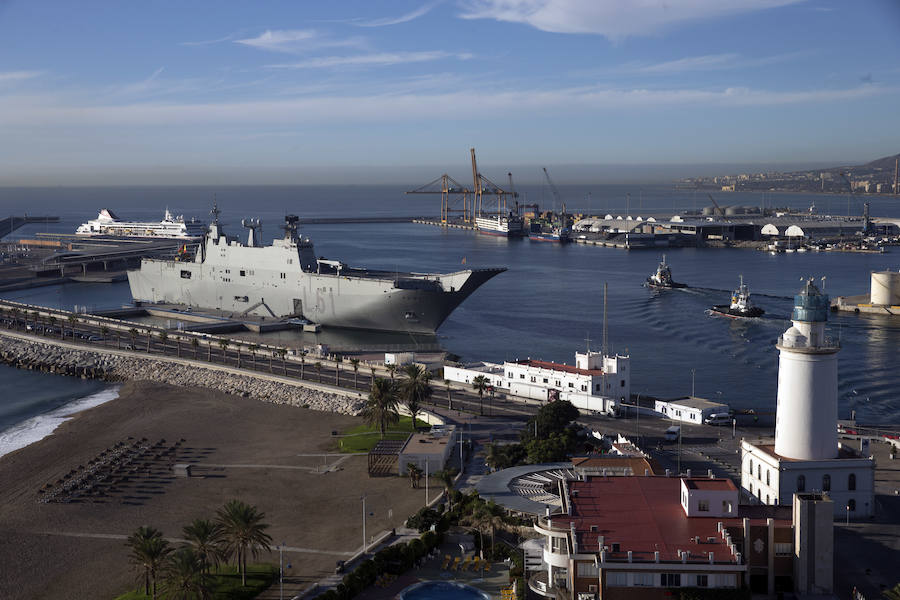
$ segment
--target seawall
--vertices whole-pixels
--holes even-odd
[[[155,381],[183,387],[203,387],[227,393],[274,403],[303,407],[315,410],[359,416],[364,406],[364,398],[359,394],[308,382],[301,383],[275,375],[245,371],[223,366],[210,365],[178,358],[144,356],[139,353],[108,349],[103,350],[83,349],[66,342],[34,339],[26,335],[0,330],[3,345],[0,349],[0,362],[14,367],[51,373],[116,382],[135,380]]]

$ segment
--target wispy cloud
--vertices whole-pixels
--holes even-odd
[[[41,76],[44,73],[40,71],[10,71],[6,72],[0,72],[0,83],[7,82],[12,82],[26,80],[36,78]]]
[[[299,54],[317,49],[340,47],[362,47],[366,44],[363,39],[354,37],[348,38],[333,38],[314,29],[298,29],[296,30],[267,30],[256,37],[233,40],[239,44],[268,51],[292,54]]]
[[[450,58],[464,60],[471,59],[473,55],[465,53],[457,54],[441,51],[422,51],[418,52],[377,53],[361,55],[318,57],[292,63],[267,65],[267,68],[280,69],[297,69],[378,66],[388,66],[401,64],[427,62]]]
[[[423,16],[432,10],[438,3],[431,3],[423,5],[419,8],[405,14],[395,17],[388,17],[365,21],[353,22],[354,25],[362,27],[380,27],[400,24],[412,21]]]
[[[875,85],[861,85],[856,87],[830,90],[796,90],[780,91],[746,88],[700,89],[633,89],[590,87],[539,90],[523,89],[499,91],[470,88],[451,92],[356,95],[328,95],[272,100],[253,100],[225,103],[174,103],[140,102],[125,104],[104,104],[68,103],[62,99],[26,97],[0,97],[0,124],[23,127],[66,125],[123,127],[151,125],[155,126],[190,127],[209,124],[290,126],[294,124],[352,120],[362,122],[412,121],[420,119],[438,119],[523,117],[555,111],[565,111],[570,114],[596,114],[600,110],[652,110],[680,106],[695,108],[799,105],[810,107],[826,103],[855,101],[881,95],[900,95],[900,88]]]
[[[690,22],[725,17],[763,9],[779,7],[796,3],[803,0],[681,0],[673,2],[653,0],[464,0],[464,9],[460,16],[465,19],[486,19],[525,24],[544,31],[559,33],[599,34],[615,41],[630,36],[651,34],[670,27]]]
[[[809,55],[806,51],[751,58],[735,53],[727,53],[686,57],[674,60],[655,63],[646,63],[634,62],[626,63],[620,67],[615,69],[616,72],[625,72],[641,74],[673,74],[691,71],[702,71],[751,68],[789,61]]]
[[[189,46],[203,46],[216,44],[234,40],[241,35],[238,33],[234,33],[218,38],[209,40],[193,41],[182,42],[178,45]]]

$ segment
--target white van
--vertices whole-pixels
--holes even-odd
[[[672,426],[666,429],[664,436],[665,441],[670,442],[674,442],[678,440],[680,433],[680,426]]]
[[[710,425],[728,425],[732,423],[732,416],[727,413],[718,413],[709,415],[704,421],[705,424]]]

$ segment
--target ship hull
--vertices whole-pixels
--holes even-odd
[[[144,259],[140,270],[128,272],[129,285],[135,302],[179,304],[196,308],[279,318],[301,317],[324,326],[417,333],[434,333],[455,308],[482,284],[506,269],[501,268],[469,270],[446,274],[401,276],[395,279],[364,276],[300,273],[285,279],[269,279],[264,284],[243,282],[233,274],[223,283],[221,275],[204,272],[202,263],[197,263]]]
[[[529,234],[529,240],[537,242],[559,243],[563,244],[568,243],[572,240],[568,237],[562,237],[558,235],[552,234],[538,234],[533,233]]]
[[[752,318],[756,318],[760,317],[764,314],[764,310],[757,307],[753,307],[744,312],[736,310],[730,308],[730,305],[716,305],[710,309],[713,313],[719,315],[735,319]]]
[[[680,289],[688,287],[687,284],[675,282],[671,282],[666,284],[659,283],[654,281],[650,278],[648,278],[645,284],[649,287],[659,289]]]

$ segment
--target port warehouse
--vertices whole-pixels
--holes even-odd
[[[702,424],[706,418],[713,415],[730,413],[728,405],[696,397],[684,397],[671,400],[656,400],[654,409],[658,413],[673,420],[696,424]]]
[[[484,362],[444,367],[444,378],[450,381],[471,385],[477,377],[483,376],[494,390],[500,390],[507,394],[540,401],[567,400],[579,409],[609,414],[615,413],[617,404],[627,402],[630,398],[630,357],[621,355],[605,356],[599,351],[576,352],[575,366],[558,363],[530,359],[507,361],[502,364]]]
[[[768,218],[762,217],[728,219],[709,217],[673,216],[667,220],[663,217],[624,216],[607,214],[603,217],[586,217],[575,222],[572,229],[578,234],[599,234],[633,240],[662,238],[662,244],[657,241],[654,245],[695,244],[700,245],[707,240],[753,241],[782,237],[793,237],[811,239],[837,238],[862,234],[865,229],[865,222],[863,218],[813,217],[806,218],[795,215]],[[875,220],[873,224],[874,232],[883,235],[896,235],[900,229],[900,224],[892,220]]]

